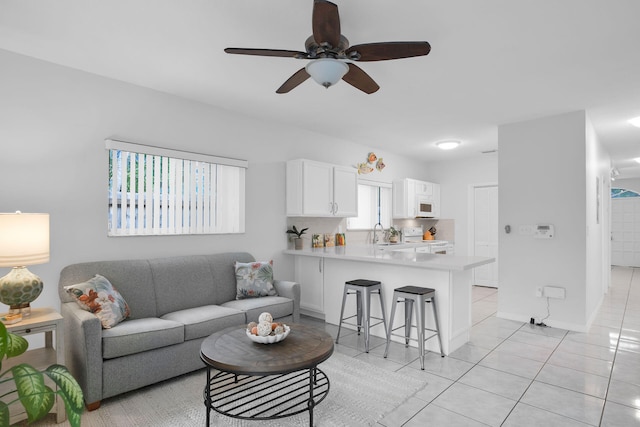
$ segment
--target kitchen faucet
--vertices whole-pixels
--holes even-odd
[[[380,230],[384,233],[384,229],[381,223],[378,223],[374,225],[373,230],[372,242],[373,244],[377,244],[379,240],[379,238],[376,232],[377,227],[380,226]]]

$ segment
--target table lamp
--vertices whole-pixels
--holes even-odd
[[[49,261],[49,214],[35,213],[22,213],[18,211],[14,213],[0,213],[0,267],[12,267],[11,271],[5,276],[0,279],[0,302],[10,306],[10,315],[30,316],[31,312],[30,304],[39,296],[43,288],[43,282],[39,277],[28,270],[25,266],[45,263]]]

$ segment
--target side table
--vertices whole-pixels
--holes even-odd
[[[54,308],[31,308],[31,316],[25,317],[18,323],[6,326],[7,330],[14,334],[26,337],[44,332],[45,346],[41,348],[29,349],[20,356],[8,359],[3,364],[3,371],[21,363],[27,363],[42,371],[53,364],[64,365],[64,337],[63,318]],[[67,419],[63,401],[61,395],[56,395],[56,401],[52,410],[56,415],[56,422],[60,423]],[[20,413],[12,413],[10,422],[13,426],[15,422],[28,418],[24,410]],[[47,379],[48,385],[57,392],[56,383]]]

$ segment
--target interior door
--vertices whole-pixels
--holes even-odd
[[[631,198],[626,198],[612,199],[612,206],[611,231],[612,235],[611,250],[611,263],[614,265],[623,266],[640,267],[640,198],[635,197]]]
[[[474,238],[473,247],[475,256],[481,256],[492,257],[497,260],[493,263],[484,265],[474,269],[474,284],[482,286],[498,287],[498,186],[483,186],[474,188],[474,193],[473,232]]]

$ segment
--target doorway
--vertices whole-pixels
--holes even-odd
[[[612,198],[611,203],[612,210],[611,225],[611,264],[619,266],[640,267],[640,197],[635,196],[636,193],[630,196],[616,197]]]
[[[499,283],[498,274],[498,184],[479,184],[472,186],[470,205],[470,236],[471,240],[470,244],[472,256],[481,256],[492,257],[497,260],[493,263],[484,265],[474,269],[474,285],[498,288]]]

